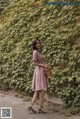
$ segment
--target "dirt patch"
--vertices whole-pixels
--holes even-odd
[[[0,107],[12,107],[12,113],[13,111],[12,119],[36,119],[34,118],[38,119],[42,119],[40,118],[45,119],[80,119],[80,114],[74,115],[70,115],[65,113],[64,109],[61,109],[63,108],[59,106],[58,108],[58,105],[54,105],[53,107],[52,103],[49,103],[45,102],[45,107],[48,112],[47,114],[38,114],[40,113],[35,114],[31,113],[27,110],[29,105],[29,101],[27,99],[27,101],[25,100],[24,102],[24,98],[16,97],[15,98],[15,93],[14,93],[10,91],[11,92],[6,92],[0,91]],[[35,108],[38,112],[38,101],[35,106]],[[63,111],[60,111],[61,110]]]

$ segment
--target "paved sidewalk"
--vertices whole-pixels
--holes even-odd
[[[26,102],[21,99],[23,98],[16,97],[12,94],[6,94],[0,93],[0,110],[2,106],[3,107],[12,107],[12,119],[80,119],[80,118],[79,114],[78,116],[67,117],[61,114],[54,112],[50,112],[50,111],[46,114],[41,114],[37,113],[39,114],[34,114],[32,113],[30,114],[27,109],[29,105],[29,102]],[[1,115],[0,114],[0,119],[1,119]],[[37,109],[37,106],[36,107]]]

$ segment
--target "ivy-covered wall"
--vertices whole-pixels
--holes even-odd
[[[2,8],[0,11],[0,88],[6,90],[13,89],[23,91],[28,95],[32,94],[31,85],[33,73],[34,68],[32,64],[32,49],[31,47],[32,41],[37,35],[41,40],[41,51],[43,54],[45,58],[45,62],[50,64],[51,65],[53,70],[52,75],[49,79],[49,88],[48,86],[49,93],[54,94],[62,98],[63,101],[69,106],[71,106],[80,107],[80,6],[76,5],[48,5],[44,4],[43,0],[38,1],[22,0],[5,0],[8,2],[4,2],[0,3],[0,6],[2,6]]]

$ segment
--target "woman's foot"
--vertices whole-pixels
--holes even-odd
[[[38,109],[39,111],[39,113],[46,113],[48,112],[44,110],[43,106],[42,106]]]
[[[34,113],[38,113],[37,112],[31,105],[30,107],[29,105],[28,110]]]

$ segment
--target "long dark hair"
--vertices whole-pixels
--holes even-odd
[[[32,45],[32,51],[35,50],[39,51],[38,50],[38,48],[36,46],[38,40],[40,42],[39,38],[37,36],[35,40],[33,40]]]

